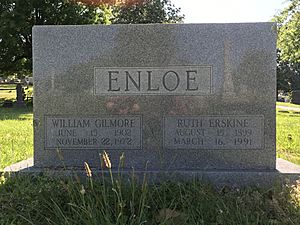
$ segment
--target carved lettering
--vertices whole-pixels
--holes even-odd
[[[168,149],[212,149],[259,149],[263,148],[263,142],[264,138],[263,129],[264,125],[263,116],[258,115],[258,116],[251,115],[247,116],[241,116],[237,115],[235,116],[199,116],[195,117],[181,116],[169,116],[164,118],[164,147]]]
[[[187,86],[186,90],[189,91],[194,91],[198,90],[198,86],[197,84],[195,85],[196,81],[196,76],[192,77],[191,78],[191,73],[197,74],[197,70],[190,70],[186,71],[187,73]],[[192,80],[194,84],[196,87],[192,88],[191,85],[192,85],[191,82]]]
[[[164,88],[169,91],[173,91],[176,90],[179,85],[180,81],[180,79],[178,75],[175,71],[167,71],[163,76],[163,82],[162,80],[163,86]],[[170,76],[174,73],[176,82],[173,88],[171,87],[170,86],[166,81],[168,77],[171,77],[173,81],[174,76]],[[168,74],[169,76],[167,76]]]
[[[102,149],[132,149],[136,150],[142,148],[142,121],[140,116],[121,116],[99,117],[77,118],[72,118],[56,116],[57,117],[47,116],[46,115],[45,120],[46,125],[45,130],[46,149],[93,149],[97,150]]]
[[[112,83],[114,80],[116,84],[118,79],[119,78],[112,78],[112,74],[115,73],[115,74],[119,74],[119,71],[108,71],[108,80],[109,86],[108,90],[109,92],[112,91],[120,91],[120,87],[116,88],[118,89],[113,89],[112,87]]]
[[[152,85],[152,71],[147,71],[148,77],[148,89],[146,90],[151,91],[158,91],[159,89],[159,87],[153,88]]]
[[[96,67],[94,70],[94,95],[110,95],[135,94],[139,95],[142,94],[159,95],[163,94],[170,95],[205,95],[212,94],[212,66],[171,66],[167,67],[131,67],[109,68]]]
[[[126,86],[125,91],[130,91],[129,88],[129,78],[131,82],[135,87],[139,92],[140,90],[140,85],[141,85],[140,83],[141,71],[137,71],[138,75],[137,81],[135,81],[129,73],[128,71],[125,71],[126,75]]]

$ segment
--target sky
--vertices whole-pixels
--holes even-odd
[[[270,21],[275,14],[288,5],[288,0],[170,0],[176,7],[180,7],[183,14],[185,14],[185,23],[224,23],[247,22],[265,22]]]

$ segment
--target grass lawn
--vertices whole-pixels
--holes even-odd
[[[59,179],[44,176],[26,177],[20,177],[16,176],[2,181],[0,185],[0,224],[33,225],[39,224],[46,225],[148,225],[250,225],[258,224],[265,225],[296,225],[300,224],[300,184],[288,187],[275,186],[270,189],[249,188],[245,189],[232,189],[224,188],[220,190],[215,190],[211,187],[200,182],[192,181],[185,183],[162,183],[158,185],[147,185],[147,179],[138,184],[133,178],[124,184],[124,180],[115,177],[111,179],[95,180],[91,178],[79,180],[75,178]]]
[[[0,104],[5,100],[16,100],[16,84],[0,84]],[[26,96],[30,97],[32,96],[33,88],[32,86],[29,86],[28,89],[25,85],[25,92]],[[14,90],[9,90],[12,89]]]
[[[9,89],[16,88],[16,84],[0,84],[0,89]]]
[[[16,99],[16,85],[14,84],[0,84],[0,103],[4,101],[5,100],[12,100]],[[14,89],[12,90],[9,89]]]
[[[276,105],[279,106],[284,106],[291,107],[300,108],[300,105],[296,104],[294,104],[286,102],[276,102]]]
[[[0,170],[7,166],[11,164],[25,159],[33,155],[33,141],[32,112],[32,107],[22,108],[4,108],[0,107]]]
[[[292,111],[280,112],[279,113],[277,109],[277,133],[276,137],[277,147],[277,156],[297,164],[300,164],[300,114],[294,113]]]
[[[16,91],[14,90],[0,90],[0,97],[1,95],[0,101],[9,100],[15,100],[16,98]]]

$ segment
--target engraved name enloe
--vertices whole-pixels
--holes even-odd
[[[168,67],[94,67],[94,95],[129,95],[133,94],[160,95],[203,95],[212,94],[212,66],[172,66]]]

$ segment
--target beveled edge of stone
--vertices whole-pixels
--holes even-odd
[[[100,26],[105,27],[115,27],[142,26],[146,27],[157,26],[197,26],[201,25],[205,26],[209,25],[218,26],[232,26],[237,25],[235,26],[248,25],[269,25],[275,28],[274,32],[275,31],[277,30],[277,22],[267,21],[263,21],[259,22],[240,22],[220,23],[174,23],[170,24],[160,23],[137,24],[112,24],[108,25],[100,24],[95,24],[75,25],[34,25],[32,28],[32,33],[34,33],[36,29],[45,28],[50,28],[75,27],[93,27],[95,28]]]
[[[300,166],[287,161],[283,159],[277,158],[276,166],[276,170],[226,170],[194,171],[196,170],[188,171],[134,171],[134,175],[140,183],[146,175],[148,183],[159,183],[162,181],[167,181],[176,182],[194,180],[202,182],[205,184],[211,184],[217,188],[226,187],[233,187],[231,188],[251,186],[264,187],[270,187],[276,184],[294,184],[298,180],[300,180]],[[33,166],[33,158],[28,159],[4,168],[4,174],[8,173],[12,175],[43,175],[51,177],[66,177],[74,175],[77,175],[82,178],[87,177],[84,168],[59,168],[55,169],[51,168],[42,168]],[[94,178],[97,179],[102,177],[103,171],[92,168]],[[120,172],[129,178],[132,177],[132,171],[127,170]],[[103,173],[109,177],[108,169]],[[118,173],[117,171],[113,171],[114,175]]]

